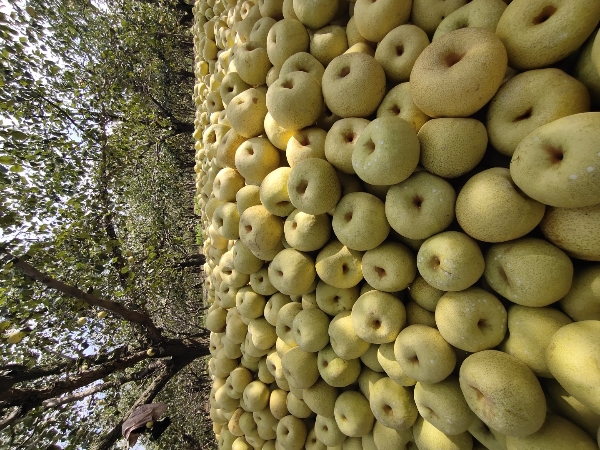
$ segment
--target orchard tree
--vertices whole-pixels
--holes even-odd
[[[167,401],[173,423],[161,439],[147,448],[207,448],[209,434],[200,418],[206,414],[206,373],[203,356],[208,355],[208,333],[203,327],[203,305],[200,269],[205,259],[199,253],[193,202],[193,117],[191,65],[192,49],[188,19],[190,6],[180,0],[122,0],[111,2],[80,0],[10,0],[0,14],[0,166],[0,448],[44,449],[53,443],[64,449],[86,448],[109,449],[119,440],[122,423],[136,406],[156,400]]]

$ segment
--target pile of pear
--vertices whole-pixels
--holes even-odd
[[[211,303],[204,323],[210,331],[210,415],[220,450],[322,450],[326,449],[411,450],[598,450],[600,419],[600,111],[600,0],[257,0],[200,0],[194,5],[196,184],[204,237],[206,300]]]

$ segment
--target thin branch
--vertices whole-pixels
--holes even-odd
[[[123,346],[106,355],[98,355],[95,359],[96,364],[87,370],[83,371],[72,377],[56,381],[48,387],[40,388],[10,388],[0,392],[0,410],[16,406],[22,406],[21,415],[25,415],[33,409],[41,405],[46,400],[64,395],[84,387],[113,373],[127,369],[142,361],[151,357],[146,350],[139,350],[134,353],[129,353]],[[172,357],[179,360],[187,359],[191,361],[199,357],[208,355],[208,331],[203,328],[204,336],[199,339],[164,339],[161,345],[156,348],[156,357]],[[93,365],[94,358],[90,358]]]
[[[57,381],[48,387],[37,389],[30,389],[12,388],[0,393],[0,408],[6,408],[16,406],[20,406],[22,409],[21,415],[25,414],[31,410],[41,405],[46,400],[63,395],[74,390],[84,387],[117,371],[132,367],[139,362],[150,357],[146,351],[142,350],[124,357],[107,362],[101,365],[79,373],[76,377]]]
[[[54,375],[58,375],[66,371],[70,365],[74,364],[74,360],[69,360],[69,363],[64,363],[51,367],[38,367],[28,368],[24,366],[12,364],[6,366],[0,367],[0,372],[5,372],[0,377],[0,391],[8,389],[16,383],[34,380]]]
[[[100,199],[104,212],[102,213],[104,229],[109,239],[114,242],[120,242],[117,235],[113,214],[110,208],[109,187],[108,158],[109,146],[108,142],[107,123],[106,117],[102,117],[102,124],[101,151],[101,162],[99,166],[100,192]],[[112,254],[116,261],[114,266],[117,270],[120,284],[123,289],[126,289],[128,284],[128,274],[124,269],[127,264],[126,260],[119,245],[112,245]]]
[[[13,424],[17,419],[21,417],[22,409],[22,407],[18,406],[15,409],[0,421],[0,430],[1,430]]]
[[[90,293],[87,293],[76,287],[68,285],[40,271],[22,259],[11,254],[6,248],[0,247],[0,254],[3,253],[7,255],[13,263],[14,267],[21,271],[24,275],[64,294],[84,301],[91,305],[111,311],[126,320],[135,323],[143,325],[147,330],[150,337],[154,339],[160,340],[161,336],[161,331],[154,324],[150,316],[146,314],[129,309],[121,304],[113,301],[104,299]]]
[[[132,381],[138,381],[146,378],[163,366],[162,362],[150,364],[147,368],[140,371],[129,374],[119,377],[115,380],[99,384],[74,394],[56,398],[49,399],[42,402],[42,406],[49,407],[54,407],[77,401],[89,396],[112,388],[121,386]]]
[[[80,126],[71,116],[68,112],[67,112],[59,105],[53,101],[42,95],[39,95],[38,98],[44,101],[59,111],[59,113],[75,126],[78,130],[85,134],[88,132]]]

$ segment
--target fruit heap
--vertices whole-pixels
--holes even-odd
[[[201,0],[194,7],[197,190],[203,225],[207,298],[211,304],[205,322],[211,333],[209,371],[213,381],[209,409],[220,449],[422,449],[598,449],[600,418],[600,111],[599,0],[477,0],[293,0]]]

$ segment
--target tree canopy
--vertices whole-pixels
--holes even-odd
[[[0,400],[0,448],[45,448],[54,443],[65,449],[111,447],[120,436],[120,425],[135,405],[166,397],[173,424],[153,448],[205,448],[207,436],[197,417],[203,413],[205,374],[202,357],[208,353],[207,334],[203,327],[203,301],[199,274],[202,263],[194,213],[192,65],[191,6],[182,0],[117,0],[109,2],[82,0],[10,0],[0,10],[0,213]]]

